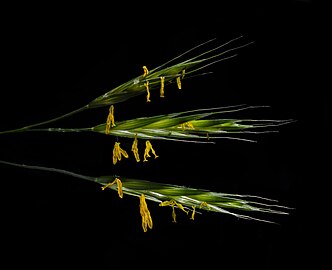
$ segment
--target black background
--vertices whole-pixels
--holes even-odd
[[[324,127],[328,119],[327,92],[314,77],[317,69],[316,56],[317,24],[314,5],[309,1],[288,1],[285,5],[270,0],[269,3],[231,1],[233,4],[192,4],[164,3],[152,6],[148,3],[107,5],[98,7],[86,5],[68,6],[35,5],[11,7],[2,11],[7,15],[2,23],[2,66],[1,130],[6,130],[49,119],[79,107],[116,86],[142,73],[144,64],[150,69],[209,39],[216,38],[215,44],[221,44],[235,37],[244,36],[234,46],[254,41],[251,45],[237,51],[236,57],[209,67],[212,74],[183,82],[183,88],[180,92],[174,87],[166,90],[166,98],[160,99],[156,93],[151,96],[152,103],[146,103],[143,95],[116,105],[116,120],[194,109],[242,104],[271,106],[240,116],[270,119],[297,119],[295,123],[281,127],[279,133],[257,135],[257,143],[220,140],[215,145],[185,144],[174,142],[152,142],[160,158],[144,163],[136,163],[133,158],[112,165],[112,150],[115,138],[89,133],[60,134],[44,133],[26,133],[1,135],[1,159],[13,162],[60,168],[86,175],[96,176],[114,174],[229,193],[258,195],[278,200],[281,204],[296,208],[287,216],[263,216],[280,224],[276,225],[236,219],[225,215],[205,212],[193,221],[179,211],[177,223],[172,223],[171,208],[162,208],[152,202],[147,202],[155,225],[145,234],[142,229],[137,198],[126,196],[121,200],[114,191],[102,191],[98,185],[68,176],[1,165],[2,221],[3,255],[11,266],[71,267],[75,270],[87,265],[93,269],[109,269],[131,265],[145,268],[180,267],[196,266],[241,269],[297,269],[310,263],[320,263],[312,258],[316,247],[312,241],[319,238],[313,230],[313,224],[318,222],[312,209],[312,195],[322,176],[320,153],[324,150],[327,134]],[[99,108],[71,117],[55,124],[64,127],[89,127],[105,121],[109,108]],[[118,138],[122,146],[129,149],[132,140]]]

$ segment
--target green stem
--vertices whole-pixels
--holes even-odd
[[[60,120],[73,115],[77,113],[81,112],[89,108],[89,105],[86,105],[78,109],[60,116],[49,120],[34,124],[26,126],[21,128],[9,130],[3,131],[0,132],[0,134],[6,134],[11,133],[22,132],[27,131],[32,128],[50,123]]]
[[[3,164],[21,168],[37,170],[53,172],[59,173],[86,180],[94,182],[98,182],[97,181],[98,178],[90,176],[83,175],[61,169],[48,167],[39,166],[22,164],[15,163],[2,160],[0,160],[0,164]]]

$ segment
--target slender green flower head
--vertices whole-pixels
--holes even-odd
[[[168,140],[194,142],[212,142],[216,139],[231,139],[253,141],[244,137],[245,135],[275,132],[279,131],[275,128],[295,121],[291,119],[285,120],[237,118],[232,117],[232,113],[246,110],[262,108],[267,106],[257,106],[237,105],[235,106],[201,109],[175,113],[131,119],[117,122],[112,128],[107,128],[107,122],[88,129],[81,129],[81,131],[89,131],[103,133],[107,130],[106,134],[119,137],[136,138],[151,140]],[[227,115],[221,118],[220,115]]]
[[[287,207],[280,204],[275,200],[252,195],[233,194],[217,192],[206,189],[183,186],[145,180],[143,179],[129,178],[117,176],[104,176],[96,177],[83,175],[61,169],[21,164],[0,160],[0,164],[19,167],[27,169],[41,170],[46,171],[64,174],[77,178],[93,182],[101,186],[101,190],[105,191],[110,190],[116,191],[120,199],[124,199],[126,195],[138,198],[140,213],[142,220],[142,227],[144,232],[153,227],[153,218],[158,217],[149,211],[147,201],[156,203],[161,207],[170,207],[172,211],[171,213],[172,221],[177,222],[176,217],[178,212],[187,215],[189,219],[194,220],[197,213],[200,214],[211,212],[234,216],[239,219],[243,219],[262,222],[273,223],[268,217],[272,215],[289,215],[293,208]],[[255,217],[255,213],[261,215],[267,215],[267,218],[259,218]]]
[[[201,48],[210,44],[214,39],[205,42],[189,50],[161,65],[153,69],[149,70],[147,66],[142,67],[142,73],[138,76],[114,88],[90,102],[87,106],[90,108],[105,106],[110,106],[110,105],[125,101],[131,98],[142,94],[146,94],[146,101],[150,103],[150,91],[158,90],[160,93],[160,97],[165,97],[165,86],[175,83],[180,90],[182,87],[182,80],[192,78],[190,77],[207,74],[198,72],[216,63],[236,56],[236,54],[230,54],[235,50],[246,46],[252,43],[252,42],[234,47],[223,49],[228,45],[242,38],[242,35],[225,43],[199,53],[188,59],[181,60],[187,55]]]
[[[93,127],[83,128],[58,128],[32,129],[29,131],[62,132],[94,132],[117,137],[152,140],[166,140],[205,143],[213,143],[218,139],[231,139],[249,141],[255,141],[244,136],[251,134],[257,134],[274,132],[278,132],[277,127],[294,122],[292,119],[284,120],[239,118],[232,117],[232,113],[236,113],[243,111],[268,107],[269,106],[257,106],[237,105],[232,106],[213,108],[199,109],[188,111],[137,118],[119,121],[114,121],[112,126],[108,121]],[[137,140],[132,147],[137,149]],[[108,118],[114,119],[114,115]],[[113,113],[113,109],[109,110]]]
[[[278,132],[277,127],[293,122],[295,120],[278,120],[239,118],[231,117],[233,113],[253,109],[257,109],[268,106],[251,106],[241,105],[204,109],[200,109],[175,113],[130,119],[121,121],[115,121],[114,112],[114,106],[111,105],[109,114],[107,118],[106,122],[93,127],[85,128],[59,128],[31,129],[28,131],[63,132],[94,132],[116,137],[128,138],[133,139],[131,150],[137,162],[141,162],[138,145],[138,139],[145,140],[145,146],[143,162],[147,162],[151,152],[156,159],[158,155],[152,145],[151,140],[161,140],[196,143],[215,143],[216,140],[223,139],[228,139],[252,142],[256,142],[256,140],[252,139],[252,135],[264,133]],[[120,146],[120,142],[116,141],[113,150],[113,165],[117,164],[121,159],[130,157],[128,152]]]
[[[187,214],[190,219],[194,220],[196,213],[209,212],[213,212],[230,215],[242,219],[253,220],[271,223],[275,223],[267,219],[256,218],[252,213],[262,213],[269,214],[288,215],[292,208],[280,205],[276,200],[250,195],[246,195],[234,194],[215,192],[205,189],[182,186],[149,181],[145,180],[121,177],[123,194],[131,196],[140,197],[143,193],[145,199],[156,203],[162,207],[171,207],[172,211],[172,216],[173,222],[176,222],[176,211]],[[114,182],[113,177],[107,176],[95,178],[95,182],[108,186],[109,182]],[[112,190],[118,191],[118,186],[113,185],[109,186]]]

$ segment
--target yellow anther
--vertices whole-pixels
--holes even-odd
[[[181,89],[181,78],[179,75],[176,79],[178,89]]]
[[[150,98],[149,83],[147,80],[146,83],[144,83],[145,88],[146,86],[147,96],[146,99],[147,97],[147,102],[151,102]]]
[[[107,188],[109,188],[116,183],[117,185],[118,194],[120,198],[123,198],[123,196],[122,184],[121,180],[119,178],[115,178],[115,180],[113,182],[105,184],[105,185],[101,187],[103,191],[104,190]]]
[[[149,72],[146,66],[143,66],[143,68],[144,72],[143,77],[147,76]]]
[[[149,161],[147,159],[147,157],[151,157],[149,153],[150,151],[151,150],[155,158],[159,157],[157,156],[159,155],[156,155],[155,151],[152,146],[152,145],[148,139],[146,142],[146,146],[144,154],[144,158],[143,162]]]
[[[149,211],[147,206],[144,194],[141,194],[140,199],[140,205],[139,203],[140,212],[142,219],[142,227],[144,232],[146,232],[148,228],[152,229],[153,225],[152,219]]]
[[[174,206],[172,206],[172,214],[173,222],[176,223],[176,215]]]
[[[180,124],[180,128],[181,126],[182,130],[189,129],[194,129],[194,127],[192,123],[190,122],[187,122]]]
[[[136,161],[139,162],[140,160],[140,159],[138,151],[138,145],[137,134],[136,134],[133,142],[132,147],[131,149],[134,154]]]
[[[110,132],[110,128],[115,126],[114,115],[114,107],[112,104],[109,109],[109,113],[107,119],[105,131],[106,134],[109,134]]]
[[[173,200],[169,200],[171,201],[164,201],[159,204],[159,206],[168,206],[176,204],[175,203],[175,201]]]
[[[159,204],[159,206],[171,206],[172,208],[172,214],[173,222],[176,223],[176,215],[174,207],[176,203],[174,200],[169,200],[171,201],[164,201]]]
[[[162,97],[163,99],[164,95],[164,84],[165,78],[163,75],[161,78],[160,76],[161,82],[160,93],[160,97]]]
[[[191,219],[194,220],[195,213],[196,209],[196,206],[192,206],[193,210],[192,212]]]
[[[120,147],[120,143],[119,142],[115,142],[115,144],[113,150],[113,162],[114,166],[117,162],[117,161],[121,161],[121,157],[124,156],[126,158],[128,158],[128,156],[127,152]]]
[[[176,222],[176,219],[175,206],[182,210],[183,211],[184,211],[187,215],[189,211],[186,211],[182,205],[183,204],[178,203],[174,200],[173,199],[169,201],[164,201],[159,204],[159,206],[171,206],[172,208],[172,212],[173,222],[177,223]]]
[[[210,208],[206,202],[202,202],[200,205],[200,208],[207,207],[209,210]]]

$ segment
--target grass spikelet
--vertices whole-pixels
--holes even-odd
[[[238,46],[223,50],[226,46],[231,44],[242,38],[242,35],[223,44],[214,47],[197,54],[191,58],[176,62],[192,52],[210,44],[210,43],[216,40],[214,39],[209,40],[192,48],[178,56],[159,66],[148,71],[146,67],[143,67],[144,73],[140,75],[96,98],[87,105],[90,108],[105,106],[118,103],[147,92],[153,91],[161,88],[161,78],[163,78],[163,87],[170,84],[176,83],[178,88],[181,89],[181,80],[188,79],[200,75],[205,75],[206,73],[197,72],[215,63],[235,57],[237,54],[232,52],[236,50],[247,46],[253,42],[246,43]]]
[[[66,132],[95,132],[105,134],[106,129],[108,130],[107,134],[118,137],[145,139],[146,140],[167,140],[187,142],[213,143],[218,139],[229,139],[255,142],[245,136],[265,133],[278,132],[277,127],[294,122],[294,120],[278,120],[256,119],[225,117],[220,118],[220,115],[231,115],[238,112],[267,107],[268,106],[257,106],[238,105],[232,106],[203,109],[160,115],[117,121],[117,125],[109,129],[107,129],[107,122],[93,127],[74,129],[51,128],[45,129],[31,129],[31,131]]]
[[[101,185],[102,189],[107,188],[118,192],[120,199],[125,195],[140,198],[140,211],[142,218],[142,227],[145,232],[148,227],[152,229],[152,219],[150,213],[147,208],[146,200],[157,203],[161,206],[171,206],[173,221],[176,222],[175,208],[183,211],[190,219],[194,219],[194,215],[197,213],[197,209],[208,212],[212,211],[217,213],[229,215],[242,219],[271,223],[276,223],[268,219],[257,218],[252,214],[259,213],[269,215],[288,215],[293,208],[287,207],[279,204],[276,200],[250,195],[231,194],[212,191],[205,189],[182,186],[148,181],[147,180],[130,178],[115,176],[105,176],[95,177],[83,175],[61,169],[21,164],[10,162],[0,160],[1,164],[23,168],[46,171],[64,174],[80,179],[94,182]]]

